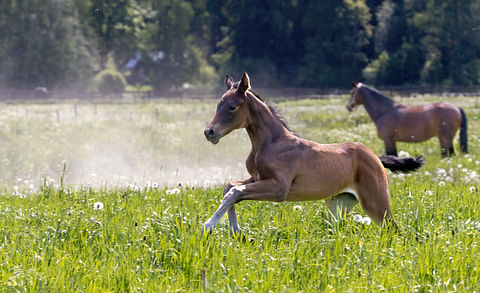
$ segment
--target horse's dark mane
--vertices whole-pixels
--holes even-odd
[[[259,95],[251,89],[249,89],[249,93],[250,92],[257,98],[267,105],[267,106],[274,116],[278,118],[282,125],[288,130],[292,132],[293,132],[288,125],[288,124],[285,118],[281,113],[279,109],[273,104],[267,101],[266,101]]]
[[[392,106],[395,102],[390,98],[384,95],[379,91],[371,87],[364,84],[362,84],[362,86],[358,89],[363,92],[362,93],[365,99],[366,98],[372,98],[376,101],[381,103],[385,103],[390,106]]]

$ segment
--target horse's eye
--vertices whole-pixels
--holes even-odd
[[[236,110],[237,106],[233,105],[230,105],[229,108],[230,111],[232,111]]]

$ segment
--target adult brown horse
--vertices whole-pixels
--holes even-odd
[[[375,89],[361,83],[356,83],[352,82],[353,88],[350,100],[348,101],[347,108],[350,112],[357,106],[363,104],[369,115],[376,125],[378,136],[384,141],[386,154],[397,156],[396,141],[407,142],[422,142],[427,140],[434,136],[438,136],[443,157],[454,154],[453,139],[458,129],[460,128],[460,144],[462,152],[468,153],[467,134],[467,119],[465,113],[461,108],[449,103],[443,102],[435,103],[422,106],[409,107],[395,102]]]
[[[218,103],[216,113],[204,132],[207,139],[215,144],[234,129],[245,128],[250,138],[252,148],[245,164],[251,177],[247,179],[228,183],[224,190],[222,203],[216,212],[203,226],[202,232],[211,231],[228,210],[231,233],[240,233],[234,205],[244,200],[256,200],[277,202],[314,200],[323,199],[334,218],[345,215],[359,202],[366,213],[378,224],[382,224],[385,220],[395,226],[390,209],[389,184],[384,166],[394,171],[406,172],[418,169],[423,163],[423,158],[406,158],[402,159],[391,156],[378,157],[365,146],[359,143],[320,144],[300,138],[288,129],[285,120],[281,118],[275,109],[267,104],[250,89],[250,80],[245,72],[240,82],[235,83],[228,74],[225,83],[227,90]]]

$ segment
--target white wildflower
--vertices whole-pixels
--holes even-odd
[[[296,206],[293,206],[293,210],[297,212],[301,212],[302,210],[302,206],[298,205],[294,205]]]
[[[446,170],[442,168],[438,168],[436,171],[437,177],[445,177],[447,174]]]
[[[364,217],[363,216],[362,223],[365,225],[371,225],[372,221],[368,216]]]
[[[166,194],[169,195],[174,194],[178,194],[180,193],[180,189],[176,188],[172,188],[174,189],[170,189],[166,190]]]
[[[440,187],[445,186],[445,182],[444,181],[440,181],[438,184]]]
[[[410,157],[410,154],[408,152],[404,151],[399,151],[398,153],[398,157]]]
[[[476,190],[475,186],[471,186],[469,189],[470,192],[472,193],[476,191]]]
[[[363,217],[360,215],[357,214],[353,216],[353,220],[356,222],[362,223],[363,221]]]
[[[102,202],[95,202],[94,205],[94,210],[103,210],[104,206]]]

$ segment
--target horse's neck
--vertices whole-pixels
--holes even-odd
[[[369,115],[373,121],[375,121],[382,116],[387,113],[394,109],[393,105],[394,105],[393,101],[389,100],[385,98],[385,99],[374,97],[370,97],[368,98],[364,96],[364,105]]]
[[[267,108],[269,107],[255,97],[249,97],[249,121],[246,129],[251,141],[253,151],[257,151],[264,145],[276,140],[287,131],[279,119]]]

